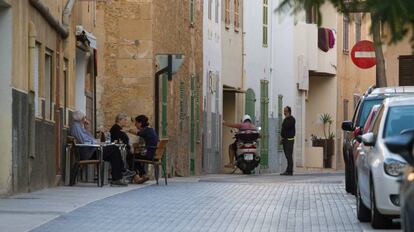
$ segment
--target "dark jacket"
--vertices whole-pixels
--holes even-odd
[[[292,116],[288,116],[283,120],[281,132],[281,136],[283,139],[294,138],[295,136],[295,118]]]
[[[145,156],[147,156],[147,158],[152,158],[154,157],[156,148],[158,144],[158,136],[153,128],[147,127],[145,127],[136,134],[145,140],[145,146],[147,151]]]
[[[122,143],[127,145],[127,149],[129,152],[130,148],[129,143],[129,138],[126,133],[122,131],[122,126],[121,128],[118,124],[114,124],[111,128],[110,130],[111,138],[111,142],[113,142],[116,140],[119,142],[117,143]]]
[[[122,131],[122,126],[121,128],[118,124],[114,124],[111,128],[110,130],[111,136],[111,142],[115,142],[113,141],[118,140],[118,142],[121,142],[125,144],[129,144],[129,138],[126,133]]]

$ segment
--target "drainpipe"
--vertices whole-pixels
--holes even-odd
[[[35,8],[38,10],[38,11],[44,18],[49,24],[52,27],[58,32],[63,39],[67,38],[69,34],[68,23],[67,22],[73,8],[75,0],[68,0],[68,1],[65,8],[63,12],[63,18],[65,21],[63,22],[68,24],[64,25],[63,25],[50,13],[49,8],[45,5],[39,0],[29,0],[30,4]]]
[[[63,15],[62,20],[63,26],[67,27],[65,28],[67,29],[70,23],[69,24],[69,19],[71,15],[74,5],[76,0],[68,0],[65,7],[63,11]]]
[[[35,28],[34,22],[29,22],[29,66],[28,101],[28,113],[29,111],[28,120],[28,130],[27,134],[28,138],[28,164],[27,169],[28,173],[27,184],[29,193],[30,192],[31,180],[32,164],[32,160],[36,159],[35,150],[35,105],[34,72],[34,60],[36,44],[36,38],[37,34]]]

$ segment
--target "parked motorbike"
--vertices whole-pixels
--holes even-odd
[[[404,174],[401,178],[400,193],[400,203],[401,213],[402,227],[404,231],[410,232],[414,231],[414,223],[412,223],[414,216],[414,129],[410,129],[402,132],[401,135],[391,137],[386,139],[385,143],[387,147],[391,152],[396,153],[403,157],[407,162],[410,166],[406,167]]]
[[[260,132],[257,130],[248,129],[250,130],[240,130],[234,134],[237,140],[236,159],[236,166],[245,174],[249,174],[259,165],[261,157],[258,151],[258,140],[260,136]]]

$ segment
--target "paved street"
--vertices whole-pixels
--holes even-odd
[[[36,232],[75,231],[85,231],[89,232],[100,231],[361,231],[370,230],[369,225],[359,223],[355,216],[354,201],[352,196],[345,194],[342,173],[327,173],[323,174],[298,174],[292,177],[284,177],[277,175],[254,175],[250,176],[236,175],[210,175],[197,178],[171,178],[168,186],[147,185],[143,188],[132,188],[107,198],[93,202],[68,213],[63,213],[58,217],[32,230]],[[98,191],[102,191],[92,186],[88,188]]]

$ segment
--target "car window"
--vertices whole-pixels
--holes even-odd
[[[382,103],[383,99],[372,99],[370,100],[366,100],[362,103],[361,108],[362,108],[359,116],[358,117],[359,120],[357,120],[356,126],[363,128],[370,112],[373,106]]]
[[[359,100],[355,109],[354,114],[352,120],[352,121],[354,125],[353,124],[354,128],[356,126],[355,122],[356,124],[357,113],[359,112],[359,108],[361,104],[361,100]]]
[[[371,127],[370,127],[369,131],[374,133],[376,135],[378,134],[379,130],[380,123],[384,112],[384,106],[381,106],[375,118],[374,119],[373,123],[371,123]]]
[[[414,105],[410,105],[408,106],[396,106],[390,107],[389,111],[388,112],[384,130],[383,137],[398,135],[404,130],[414,128]]]

